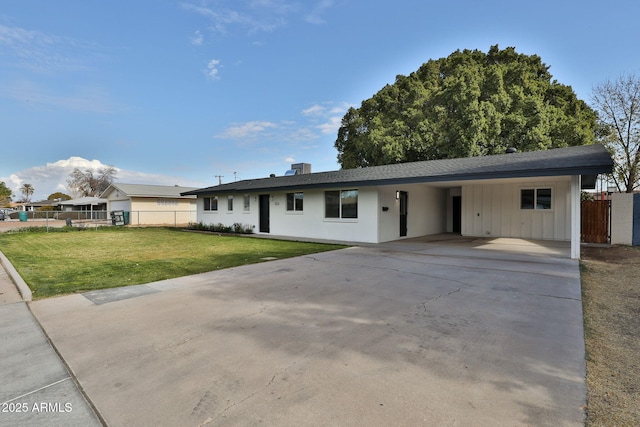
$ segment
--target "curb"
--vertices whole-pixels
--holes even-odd
[[[28,302],[32,301],[32,293],[30,289],[26,283],[4,254],[0,250],[0,262],[7,272],[12,281],[13,281],[22,297],[23,301]]]

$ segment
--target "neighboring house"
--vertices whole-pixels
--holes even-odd
[[[107,206],[107,200],[97,197],[82,197],[77,199],[65,200],[59,201],[58,205],[61,211],[66,212],[75,211],[88,212],[92,215],[87,218],[100,219],[104,219]]]
[[[611,173],[614,162],[601,144],[531,152],[407,163],[239,181],[182,193],[197,196],[197,219],[206,224],[226,224],[239,223],[253,225],[257,233],[268,233],[295,238],[319,238],[343,241],[376,243],[447,232],[480,237],[509,237],[531,239],[571,241],[571,258],[579,258],[580,238],[580,191],[585,188],[594,188],[598,173]]]
[[[108,200],[108,211],[123,211],[128,213],[129,223],[135,225],[169,225],[186,224],[196,221],[196,195],[184,196],[180,193],[196,190],[191,187],[112,183],[100,196]]]
[[[43,201],[30,202],[22,204],[23,210],[30,211],[34,211],[43,209],[50,209],[54,210],[58,209],[59,205],[59,200],[41,200]]]

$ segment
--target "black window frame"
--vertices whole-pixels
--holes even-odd
[[[218,211],[218,197],[216,196],[209,196],[207,197],[203,197],[203,210],[209,212]]]
[[[304,205],[304,192],[294,192],[292,193],[286,193],[286,208],[287,212],[302,212]]]
[[[325,219],[358,219],[358,189],[347,189],[345,190],[329,190],[325,191]],[[345,203],[345,200],[353,199],[355,200]]]
[[[520,210],[530,210],[551,211],[553,208],[553,187],[530,187],[528,188],[521,188],[520,197]]]

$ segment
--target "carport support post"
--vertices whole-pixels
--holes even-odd
[[[581,175],[574,175],[571,179],[571,193],[570,197],[571,211],[571,259],[580,259],[580,244],[581,236],[580,232],[581,224],[581,202],[580,198],[581,190]]]

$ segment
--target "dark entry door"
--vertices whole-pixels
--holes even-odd
[[[461,233],[461,196],[453,196],[452,201],[453,201],[452,212],[452,222],[453,226],[452,233]]]
[[[268,194],[264,195],[259,195],[259,232],[270,233],[269,206],[270,196]]]
[[[399,191],[400,211],[400,236],[407,236],[408,220],[408,193],[403,191]]]

